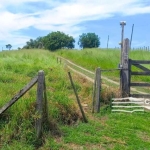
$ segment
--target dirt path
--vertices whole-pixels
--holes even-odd
[[[78,73],[79,74],[91,82],[95,83],[94,82],[94,79],[79,71],[78,71],[72,67],[70,66],[74,66],[84,71],[85,72],[89,73],[93,75],[95,74],[95,73],[84,68],[78,65],[77,65],[74,63],[62,57],[57,57],[60,59],[64,61],[66,66],[71,70],[74,72]],[[113,81],[113,80],[103,76],[100,77],[105,80],[106,80],[106,81],[119,86],[121,84],[119,82]],[[131,88],[132,91],[142,94],[148,94],[148,93],[140,91],[139,91],[135,88]]]

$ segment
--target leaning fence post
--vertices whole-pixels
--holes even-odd
[[[42,129],[43,115],[43,98],[44,82],[44,71],[40,70],[38,73],[38,77],[37,90],[37,94],[36,107],[37,117],[35,125],[37,138],[39,139],[41,137],[42,133]]]
[[[88,121],[86,117],[81,104],[77,93],[73,82],[72,77],[70,73],[71,72],[68,72],[69,78],[72,86],[77,100],[80,110],[82,114],[83,119],[85,123],[88,123]]]
[[[129,96],[129,64],[128,53],[130,48],[129,44],[129,40],[127,37],[125,40],[124,38],[123,45],[123,50],[122,59],[122,63],[121,78],[121,84],[120,82],[121,86],[121,89],[122,97],[126,97]]]

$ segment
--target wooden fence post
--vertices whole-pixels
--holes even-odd
[[[38,140],[42,135],[42,131],[43,115],[43,99],[44,83],[44,71],[40,70],[38,73],[38,77],[37,90],[37,94],[36,107],[37,117],[35,125],[37,137]]]
[[[86,117],[83,109],[81,104],[77,93],[73,82],[72,77],[70,73],[71,72],[68,72],[69,78],[74,91],[78,104],[79,107],[82,114],[83,119],[85,123],[88,123],[88,121]]]
[[[124,38],[123,44],[123,48],[122,59],[122,63],[121,78],[121,84],[120,82],[121,86],[121,89],[122,97],[126,97],[129,96],[129,63],[128,54],[130,46],[129,45],[129,40],[127,37],[125,40]]]
[[[44,77],[44,103],[43,110],[44,116],[43,114],[44,120],[44,124],[48,125],[49,121],[48,120],[48,109],[47,98],[46,85],[45,78],[45,74]]]
[[[95,103],[96,91],[96,72],[95,70],[95,75],[93,88],[93,104],[92,113],[94,113],[95,107]]]
[[[57,57],[57,63],[60,63],[61,65],[61,58],[59,57]]]
[[[92,112],[94,112],[95,109],[98,114],[100,111],[100,98],[101,84],[101,72],[100,68],[97,68],[96,71],[94,86],[94,90],[93,95],[94,93],[93,98],[93,108]]]
[[[101,84],[101,72],[100,68],[97,68],[96,75],[96,104],[95,108],[96,106],[96,111],[97,113],[100,112],[100,98]]]

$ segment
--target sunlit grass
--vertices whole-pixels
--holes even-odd
[[[100,67],[101,71],[101,75],[104,76],[109,77],[109,78],[119,82],[120,78],[120,72],[121,71],[117,70],[120,62],[120,50],[108,49],[98,49],[93,48],[93,49],[74,50],[62,50],[58,51],[58,53],[59,55],[69,59],[79,65],[85,68],[94,72],[97,67]],[[135,60],[149,60],[150,56],[150,52],[148,51],[135,50],[129,52],[129,58]],[[138,76],[132,75],[131,80],[131,82],[150,82],[150,77],[148,76]],[[134,71],[141,71],[139,72],[143,71],[134,66],[132,66],[131,70]],[[145,64],[147,65],[142,65],[148,68],[150,68],[149,64]],[[106,71],[110,69],[115,70],[113,71]]]
[[[37,76],[39,70],[43,70],[45,74],[47,88],[47,92],[48,106],[51,109],[48,109],[50,118],[62,123],[70,124],[72,119],[71,116],[74,115],[79,115],[76,111],[76,106],[72,99],[68,98],[68,94],[71,89],[68,84],[69,80],[67,82],[66,78],[68,78],[66,73],[64,71],[62,66],[56,62],[56,58],[54,54],[44,50],[22,50],[18,51],[1,52],[0,55],[0,88],[0,107],[4,106],[7,102],[11,100],[13,96],[19,92],[26,84],[30,82],[33,77]],[[14,105],[1,115],[0,122],[0,148],[5,149],[9,149],[13,148],[14,144],[18,142],[21,144],[14,147],[17,149],[22,145],[24,145],[30,149],[36,146],[35,119],[35,104],[37,95],[36,92],[38,86],[34,85],[31,90],[27,92],[24,96],[17,101]],[[76,120],[79,118],[76,116]]]
[[[82,104],[87,118],[88,118],[88,123],[84,123],[77,118],[81,118],[81,114],[77,106],[75,97],[67,74],[68,70],[64,69],[64,65],[56,62],[56,55],[63,56],[80,65],[94,72],[97,67],[104,69],[117,68],[119,62],[120,50],[115,50],[87,49],[82,51],[68,50],[64,50],[53,53],[43,50],[25,50],[4,52],[0,52],[0,108],[7,102],[34,77],[36,76],[39,70],[44,70],[46,79],[48,106],[48,112],[50,123],[50,131],[45,130],[42,139],[42,145],[37,149],[42,150],[50,150],[48,149],[57,150],[61,149],[63,150],[82,149],[89,150],[96,149],[94,150],[104,149],[108,150],[133,149],[149,149],[150,142],[150,112],[128,114],[124,113],[111,113],[109,105],[110,96],[114,91],[117,96],[118,92],[117,87],[111,89],[110,85],[103,87],[101,95],[102,99],[107,105],[102,107],[100,114],[92,114],[92,92],[93,84],[88,82],[85,78],[79,76],[71,72],[75,86],[79,95],[80,100]],[[36,140],[35,127],[35,106],[37,85],[36,85],[29,91],[17,102],[0,117],[0,149],[5,150],[14,150],[18,149],[29,150],[35,150],[39,144]],[[134,58],[137,52],[131,52],[130,56]],[[117,73],[113,73],[113,77],[117,78]],[[149,53],[142,53],[143,57]],[[106,76],[111,76],[110,71]],[[56,134],[53,132],[59,132]],[[146,59],[148,59],[147,55]]]

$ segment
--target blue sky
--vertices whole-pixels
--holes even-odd
[[[19,47],[23,47],[31,38],[35,39],[40,36],[44,36],[53,31],[61,31],[74,37],[76,41],[76,48],[78,48],[77,44],[79,37],[82,33],[94,32],[100,37],[101,43],[101,47],[106,47],[107,43],[108,34],[110,39],[109,42],[109,47],[113,48],[115,47],[119,47],[118,43],[120,42],[121,38],[121,32],[120,21],[126,21],[125,32],[125,37],[130,39],[132,27],[134,23],[134,30],[132,43],[132,47],[139,47],[150,46],[150,0],[127,0],[123,1],[119,0],[46,0],[15,0],[15,2],[11,0],[0,0],[0,14],[1,18],[0,25],[0,50],[5,49],[5,45],[11,43],[13,49],[17,49]]]

